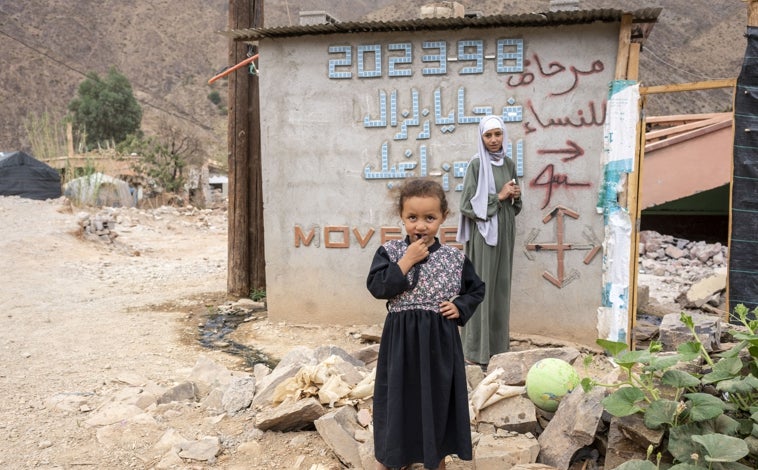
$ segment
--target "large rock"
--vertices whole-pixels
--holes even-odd
[[[557,358],[572,364],[581,353],[575,348],[569,347],[564,347],[560,348],[546,348],[532,349],[524,351],[508,352],[495,355],[491,358],[487,367],[488,371],[494,370],[501,367],[504,371],[501,379],[505,384],[512,385],[524,385],[527,373],[533,364],[542,359],[549,358]]]
[[[573,455],[581,448],[590,445],[594,440],[603,411],[603,406],[601,402],[606,390],[602,387],[595,387],[589,392],[584,392],[583,387],[577,387],[569,395],[562,399],[555,414],[539,437],[540,451],[539,462],[556,467],[561,470],[567,470]]]
[[[612,417],[608,434],[607,447],[604,464],[606,469],[614,469],[626,461],[634,459],[646,460],[647,456],[647,448],[651,445],[657,447],[661,443],[663,436],[663,430],[650,430],[644,424],[642,415],[636,414],[620,418]]]
[[[327,413],[327,410],[321,405],[317,399],[312,397],[292,402],[288,401],[281,403],[278,407],[267,408],[263,410],[256,415],[256,427],[261,430],[286,431],[294,431],[301,430],[308,426],[312,425],[314,421]]]
[[[489,423],[493,425],[497,428],[520,433],[537,433],[537,425],[536,410],[534,405],[526,396],[519,395],[503,399],[493,404],[482,409],[479,414],[478,423]]]
[[[339,459],[343,463],[349,467],[356,468],[361,468],[362,465],[360,451],[360,444],[355,438],[356,432],[363,429],[358,422],[356,410],[351,406],[344,406],[329,412],[317,419],[314,423],[318,433]]]
[[[685,308],[699,308],[705,304],[712,296],[726,289],[726,272],[718,273],[700,280],[692,285],[689,289],[677,297],[677,301]]]
[[[236,379],[230,383],[223,395],[221,401],[221,405],[226,412],[232,415],[246,409],[251,405],[255,392],[255,381],[254,377],[242,377]]]
[[[535,463],[540,452],[540,446],[538,442],[533,436],[513,433],[481,436],[474,450],[474,465],[477,470],[507,470],[517,465]]]
[[[679,345],[694,340],[692,333],[686,325],[680,320],[681,314],[677,313],[664,316],[661,323],[659,338],[664,351],[675,351]],[[707,352],[720,350],[721,326],[720,318],[712,315],[698,314],[687,314],[692,317],[697,337]]]

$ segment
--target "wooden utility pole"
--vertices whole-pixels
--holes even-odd
[[[747,25],[753,27],[758,26],[758,0],[749,0],[748,5],[748,18]]]
[[[228,267],[227,290],[229,294],[245,297],[249,295],[252,289],[265,289],[265,266],[263,236],[261,159],[260,154],[259,96],[258,77],[249,75],[248,67],[243,67],[229,75],[229,101],[230,105],[228,127],[229,198],[228,217]],[[229,15],[229,26],[232,30],[263,26],[263,0],[230,0]],[[248,57],[248,44],[230,38],[229,53],[229,66],[233,67]]]

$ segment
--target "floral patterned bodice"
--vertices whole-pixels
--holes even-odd
[[[461,280],[464,257],[462,250],[437,243],[431,247],[427,259],[413,266],[406,276],[409,286],[407,290],[388,301],[388,311],[400,311],[420,309],[438,312],[440,303],[451,299],[459,294],[461,289]],[[408,246],[405,240],[392,240],[383,244],[392,262],[400,261]]]

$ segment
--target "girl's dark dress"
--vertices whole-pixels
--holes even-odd
[[[446,455],[456,454],[462,460],[472,460],[472,449],[464,359],[458,328],[468,320],[484,297],[485,287],[470,262],[459,249],[441,245],[437,239],[429,249],[429,256],[404,275],[397,263],[406,251],[410,240],[390,240],[379,248],[374,257],[367,280],[367,287],[374,297],[387,300],[388,313],[384,324],[376,372],[373,415],[375,455],[378,461],[387,467],[398,467],[420,462],[427,468],[435,468]],[[460,312],[460,319],[446,320],[439,312],[440,302],[452,300]]]

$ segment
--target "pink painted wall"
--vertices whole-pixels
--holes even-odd
[[[733,140],[732,120],[729,120],[710,126],[646,145],[645,156],[642,169],[642,178],[640,200],[642,209],[648,208],[718,187],[730,182]]]

